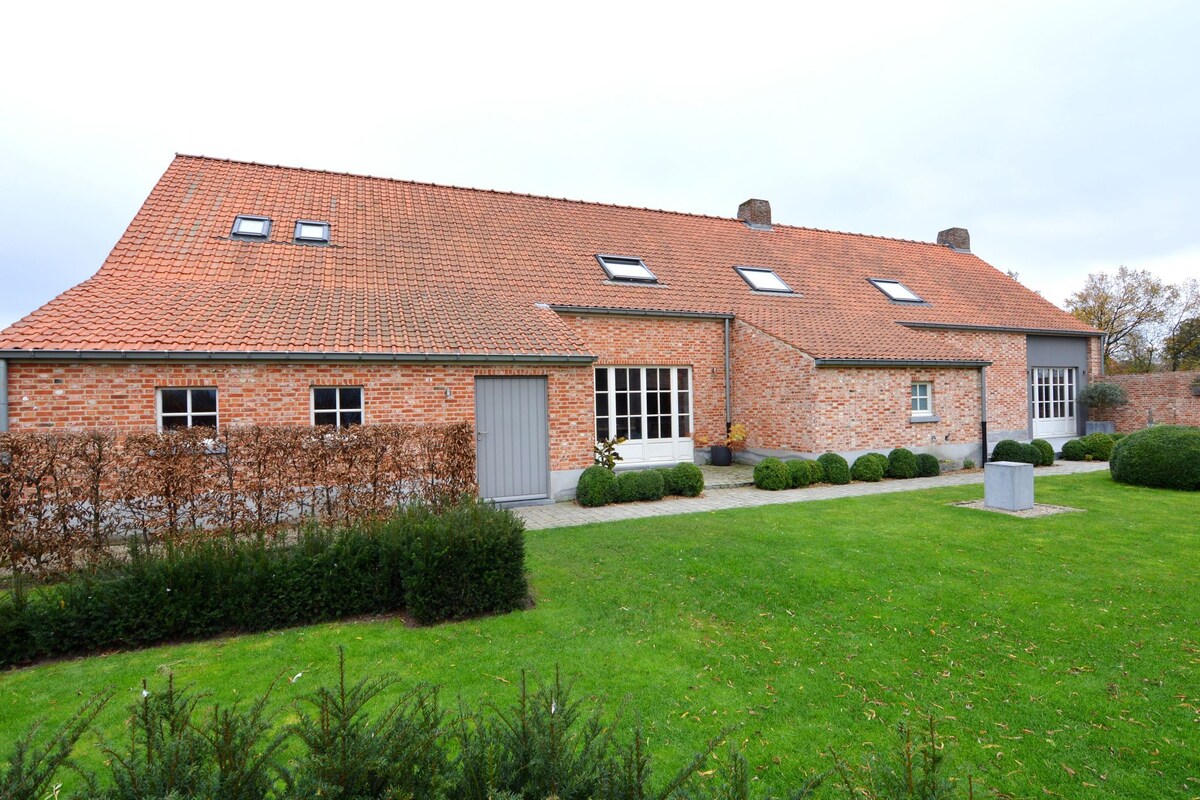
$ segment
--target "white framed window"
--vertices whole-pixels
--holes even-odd
[[[296,242],[316,244],[328,244],[330,239],[330,224],[326,222],[300,220],[296,222],[294,237]]]
[[[610,280],[639,282],[644,283],[657,283],[657,278],[640,258],[607,255],[597,255],[596,257]]]
[[[931,416],[933,412],[932,407],[932,386],[931,382],[911,382],[911,414],[913,417],[926,416]]]
[[[680,439],[692,437],[692,401],[690,367],[602,367],[595,370],[595,404],[597,441],[613,438],[623,438],[631,441]]]
[[[245,215],[238,215],[235,219],[231,233],[234,236],[258,239],[265,239],[270,235],[271,221],[268,217]]]
[[[160,388],[157,392],[157,406],[158,426],[160,430],[197,427],[207,427],[215,430],[218,426],[217,388],[213,387],[188,387],[184,388]]]
[[[736,266],[735,269],[744,280],[756,291],[778,293],[793,293],[792,289],[772,270],[763,268]]]
[[[868,279],[870,283],[891,300],[899,302],[923,303],[923,299],[910,289],[898,281],[882,279]]]
[[[363,387],[325,387],[313,386],[311,390],[312,425],[326,425],[342,428],[363,423]]]

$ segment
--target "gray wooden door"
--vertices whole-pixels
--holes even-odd
[[[475,409],[479,490],[482,497],[501,502],[513,502],[549,498],[549,443],[546,377],[477,377],[475,384]]]

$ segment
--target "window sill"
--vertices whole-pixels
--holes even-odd
[[[918,416],[910,416],[910,424],[937,423],[941,421],[939,416],[933,415],[922,415]]]

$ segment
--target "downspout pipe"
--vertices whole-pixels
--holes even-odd
[[[730,319],[724,318],[724,381],[725,403],[725,414],[726,434],[730,432],[732,425],[731,390],[730,357]]]
[[[8,365],[6,359],[0,359],[0,433],[9,431],[9,411],[8,388]]]
[[[988,454],[988,431],[986,367],[980,367],[981,405],[981,418],[980,422],[981,444],[981,459],[980,466],[987,462]]]

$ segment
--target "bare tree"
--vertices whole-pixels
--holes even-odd
[[[1145,368],[1154,363],[1154,347],[1163,339],[1162,328],[1179,303],[1181,294],[1180,287],[1165,283],[1145,270],[1134,270],[1121,265],[1115,275],[1101,272],[1088,275],[1083,289],[1065,300],[1067,309],[1078,318],[1107,334],[1104,355],[1106,362],[1133,362]]]

